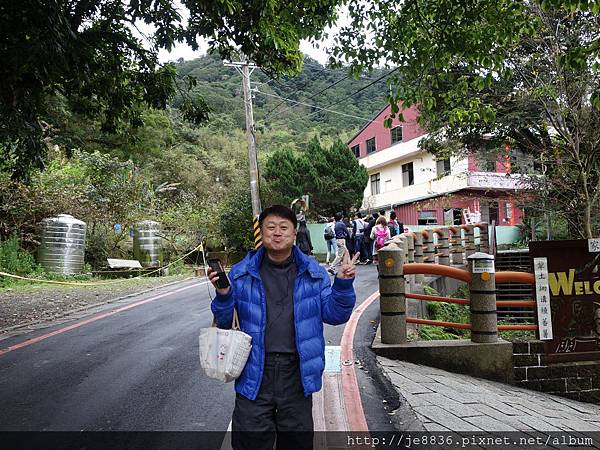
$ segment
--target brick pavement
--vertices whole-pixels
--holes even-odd
[[[377,357],[385,375],[414,412],[424,428],[432,432],[478,433],[485,432],[517,432],[535,434],[542,432],[564,433],[575,436],[593,436],[593,445],[584,448],[600,448],[600,406],[581,402],[501,383],[449,372],[439,369],[381,357]]]

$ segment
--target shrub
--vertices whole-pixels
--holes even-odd
[[[6,240],[0,242],[0,271],[23,276],[40,274],[43,270],[35,261],[33,255],[21,248],[17,235],[13,235]],[[0,288],[14,284],[15,280],[7,277],[0,277]]]
[[[19,240],[15,234],[7,240],[0,242],[0,269],[5,272],[21,275],[24,275],[41,272],[40,268],[35,261],[34,257],[28,252],[24,250],[20,247]]]
[[[460,323],[469,323],[470,319],[469,307],[464,305],[440,302],[429,302],[427,305],[428,315],[433,320]],[[462,339],[470,337],[470,330],[457,329],[448,327],[430,326],[421,326],[419,330],[419,337],[424,340],[441,340]],[[456,293],[451,296],[455,298],[469,298],[468,286],[461,286]],[[440,295],[435,289],[429,286],[424,286],[424,292],[428,295]]]

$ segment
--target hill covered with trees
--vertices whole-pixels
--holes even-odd
[[[387,88],[384,80],[376,81],[386,72],[377,70],[358,79],[351,77],[345,69],[332,69],[324,66],[309,57],[305,57],[303,69],[297,76],[291,77],[284,76],[273,79],[259,69],[252,74],[254,116],[261,150],[269,151],[283,144],[293,146],[306,144],[312,136],[318,135],[326,141],[339,137],[343,139],[354,133],[386,105]],[[207,55],[191,61],[180,60],[176,65],[178,77],[183,80],[190,75],[197,80],[197,86],[191,91],[201,95],[212,110],[209,126],[224,129],[245,129],[245,117],[242,92],[241,76],[233,67],[225,67],[219,56]],[[184,99],[179,94],[172,105],[177,109]],[[327,111],[320,108],[329,109],[334,112]]]

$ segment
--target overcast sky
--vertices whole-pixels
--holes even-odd
[[[177,59],[182,58],[185,60],[189,60],[197,58],[205,54],[208,48],[207,41],[201,41],[201,46],[199,50],[194,51],[188,46],[184,44],[178,44],[170,53],[163,49],[159,53],[160,62],[176,61]],[[316,48],[306,41],[302,41],[300,47],[301,51],[317,61],[323,65],[326,63],[327,59],[326,51],[322,47],[318,49]]]

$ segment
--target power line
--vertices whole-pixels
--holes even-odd
[[[282,99],[285,103],[285,101],[294,103],[298,105],[308,106],[314,108],[336,114],[348,117],[364,120],[372,121],[383,124],[383,122],[377,121],[372,120],[371,118],[367,118],[349,114],[333,110],[328,109],[314,105],[282,97],[277,95],[259,91],[254,89],[254,92],[264,95],[272,97]]]
[[[338,101],[327,104],[324,108],[328,108],[332,106],[335,106],[347,100],[377,83],[399,69],[399,67],[394,69],[374,80],[370,83]],[[319,111],[316,111],[304,117],[307,118],[319,113]]]
[[[280,101],[277,105],[267,112],[263,118],[263,120],[265,120],[277,109],[283,104],[285,103],[285,100]],[[313,81],[315,81],[314,80],[310,78],[301,86],[296,88],[296,91],[300,91]],[[324,72],[328,70],[325,66],[314,76],[317,77]]]
[[[377,83],[383,79],[386,78],[394,72],[398,70],[399,70],[400,67],[396,67],[398,68],[393,69],[387,73],[381,76],[367,85],[359,89],[353,93],[340,100],[336,102],[330,103],[324,107],[328,107],[336,105],[356,95],[364,90],[368,89],[368,88]]]
[[[318,92],[310,96],[306,101],[310,100],[314,98],[329,89],[335,86],[345,80],[349,78],[350,77],[349,73],[342,78],[331,84],[327,86]],[[288,108],[281,111],[280,110],[280,114],[290,109],[291,107]],[[265,118],[266,120],[266,115]]]

